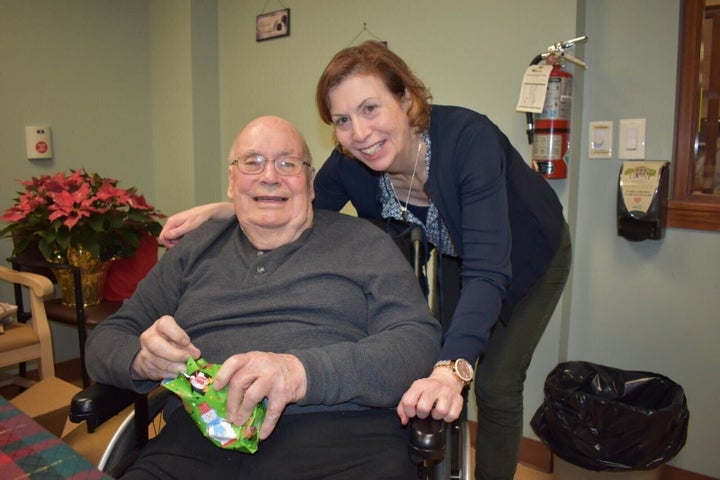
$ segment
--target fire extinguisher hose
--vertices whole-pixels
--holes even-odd
[[[526,121],[527,127],[526,131],[528,138],[528,143],[533,145],[534,139],[534,114],[530,112],[526,112]],[[530,64],[530,66],[539,64],[543,59],[543,54],[539,54],[535,57],[534,57]]]

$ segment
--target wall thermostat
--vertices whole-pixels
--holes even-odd
[[[41,159],[52,158],[51,128],[48,126],[25,126],[26,146],[26,154],[28,159]]]

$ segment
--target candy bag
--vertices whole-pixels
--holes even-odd
[[[241,426],[237,426],[226,420],[226,406],[227,388],[217,391],[212,386],[215,375],[220,368],[220,364],[210,364],[200,357],[197,361],[190,357],[187,362],[187,369],[185,373],[180,373],[177,378],[163,381],[163,386],[173,392],[181,398],[185,409],[189,414],[202,433],[216,445],[222,448],[241,451],[247,453],[256,453],[258,446],[258,436],[266,411],[265,401],[258,403],[254,408],[250,418]]]

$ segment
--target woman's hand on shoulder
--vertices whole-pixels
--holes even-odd
[[[183,236],[211,218],[222,219],[230,218],[234,213],[234,209],[232,204],[228,202],[220,202],[201,205],[180,212],[168,218],[160,234],[159,238],[160,242],[168,248],[172,248]]]

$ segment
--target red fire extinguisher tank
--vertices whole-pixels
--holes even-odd
[[[567,165],[570,137],[570,126],[572,102],[572,84],[573,76],[563,69],[561,65],[555,64],[549,77],[545,102],[542,113],[535,115],[534,123],[535,127],[532,151],[532,162],[533,168],[546,178],[551,179],[567,178]]]

